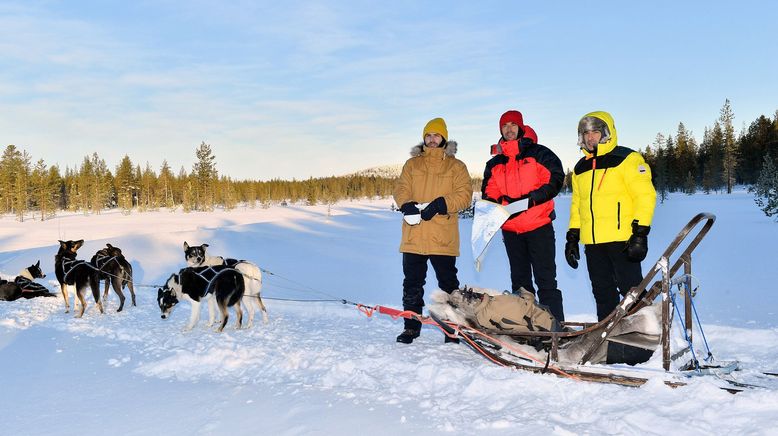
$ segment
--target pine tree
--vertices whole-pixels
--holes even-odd
[[[77,193],[77,201],[76,210],[83,212],[84,215],[87,215],[89,210],[90,190],[90,184],[93,179],[93,170],[91,161],[89,156],[85,156],[75,175],[75,185]]]
[[[149,163],[147,161],[145,168],[140,176],[138,206],[140,211],[156,210],[158,205],[157,200],[158,196],[157,191],[157,177]]]
[[[114,178],[114,184],[117,196],[118,207],[122,209],[123,213],[128,214],[130,213],[133,205],[133,199],[137,185],[135,180],[133,164],[127,154],[125,155],[120,162],[116,169],[116,174]]]
[[[47,179],[53,196],[53,200],[55,207],[49,216],[54,216],[57,209],[67,209],[67,191],[65,182],[63,178],[60,174],[59,167],[56,165],[49,167]]]
[[[166,160],[163,161],[157,181],[158,188],[157,191],[157,203],[162,205],[172,211],[175,207],[173,191],[174,185],[174,176]]]
[[[7,145],[0,160],[0,200],[2,200],[0,204],[0,212],[5,213],[16,213],[19,202],[18,198],[19,194],[18,187],[18,182],[25,177],[22,176],[23,168],[23,155],[21,151],[17,149],[15,145]]]
[[[687,175],[684,187],[684,191],[687,195],[691,195],[695,193],[696,193],[697,186],[696,181],[694,177],[691,172],[690,170],[687,174]]]
[[[708,150],[708,158],[706,166],[709,170],[709,178],[711,187],[717,192],[726,186],[724,171],[724,134],[722,130],[721,125],[718,120],[715,123],[710,135],[710,146]]]
[[[743,130],[743,134],[739,141],[738,175],[738,183],[750,185],[755,183],[758,177],[763,164],[762,158],[768,151],[769,144],[773,138],[774,125],[772,120],[762,115],[752,122],[748,128]]]
[[[184,168],[181,167],[178,178],[179,184],[181,191],[181,202],[182,208],[187,214],[193,210],[194,206],[195,189],[192,182],[192,177],[188,176]]]
[[[215,186],[218,179],[218,174],[216,168],[215,156],[212,153],[211,146],[203,141],[196,150],[197,161],[194,165],[192,173],[196,183],[196,206],[198,210],[213,210],[214,206],[215,190]]]
[[[92,167],[92,180],[90,183],[90,202],[91,210],[94,214],[98,214],[109,205],[112,192],[112,185],[110,172],[105,161],[94,152],[91,159]]]
[[[774,216],[778,216],[778,169],[770,156],[766,155],[763,158],[763,165],[756,184],[748,189],[755,194],[755,202],[760,209],[769,217]]]
[[[18,220],[23,223],[25,213],[29,210],[30,196],[31,158],[24,150],[16,163],[16,170],[14,182],[14,199],[13,206]]]
[[[721,110],[719,119],[723,133],[723,145],[724,153],[723,158],[724,180],[726,184],[728,194],[731,194],[734,185],[736,180],[735,175],[738,160],[734,128],[733,124],[734,116],[730,105],[730,101],[726,99],[724,105]]]
[[[77,211],[81,202],[77,174],[75,170],[67,167],[65,169],[65,176],[63,179],[65,186],[66,195],[65,200],[66,209],[70,211]]]
[[[683,177],[683,191],[688,193],[689,182],[688,177],[690,173],[693,179],[696,179],[695,175],[696,171],[696,144],[690,132],[687,131],[683,123],[679,123],[676,139],[675,154],[675,167],[671,170],[679,177]]]
[[[50,178],[49,171],[43,159],[39,159],[34,167],[31,178],[31,186],[33,202],[40,213],[40,220],[43,221],[55,213],[57,205],[55,201],[56,195],[55,191],[57,186],[51,183]]]
[[[663,134],[657,133],[656,137],[653,144],[653,148],[648,147],[644,157],[652,172],[652,181],[661,203],[667,198],[668,184],[666,150],[662,147],[668,142]]]

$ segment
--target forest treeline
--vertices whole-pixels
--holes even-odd
[[[98,214],[107,209],[117,208],[127,213],[135,210],[140,212],[161,209],[192,211],[209,211],[219,208],[229,210],[241,205],[248,207],[267,207],[274,203],[332,204],[340,200],[390,196],[395,180],[391,175],[357,174],[298,180],[273,180],[267,181],[235,180],[216,171],[216,158],[210,145],[203,142],[195,150],[196,161],[189,172],[182,166],[176,173],[165,160],[159,168],[152,168],[147,162],[143,167],[126,156],[112,169],[97,153],[85,156],[78,167],[61,169],[58,165],[48,166],[42,158],[36,161],[25,151],[11,144],[6,147],[0,160],[0,213],[15,215],[19,221],[31,216],[43,220],[54,216],[61,210]],[[654,182],[661,201],[671,192],[731,192],[734,185],[747,185],[755,194],[757,205],[769,216],[778,214],[778,110],[772,118],[762,115],[736,133],[733,123],[734,115],[728,99],[721,108],[719,118],[704,130],[701,143],[680,122],[675,134],[657,134],[656,139],[642,151],[652,169]],[[474,190],[480,191],[480,179],[473,179]]]

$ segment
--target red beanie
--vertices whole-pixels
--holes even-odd
[[[518,125],[522,131],[524,127],[523,118],[522,114],[518,111],[514,110],[509,110],[503,114],[500,118],[499,125],[499,129],[502,133],[502,126],[509,122],[512,122]]]

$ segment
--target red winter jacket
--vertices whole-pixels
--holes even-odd
[[[558,194],[563,184],[565,176],[560,159],[549,149],[525,137],[520,141],[500,141],[499,153],[487,162],[482,185],[482,198],[503,204],[507,204],[517,199],[529,198],[529,209],[511,218],[502,226],[502,230],[520,233],[529,232],[549,223],[555,218],[553,197]]]

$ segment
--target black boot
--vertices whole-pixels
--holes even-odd
[[[414,340],[420,336],[420,329],[406,328],[398,337],[397,335],[396,341],[400,343],[411,344]]]

